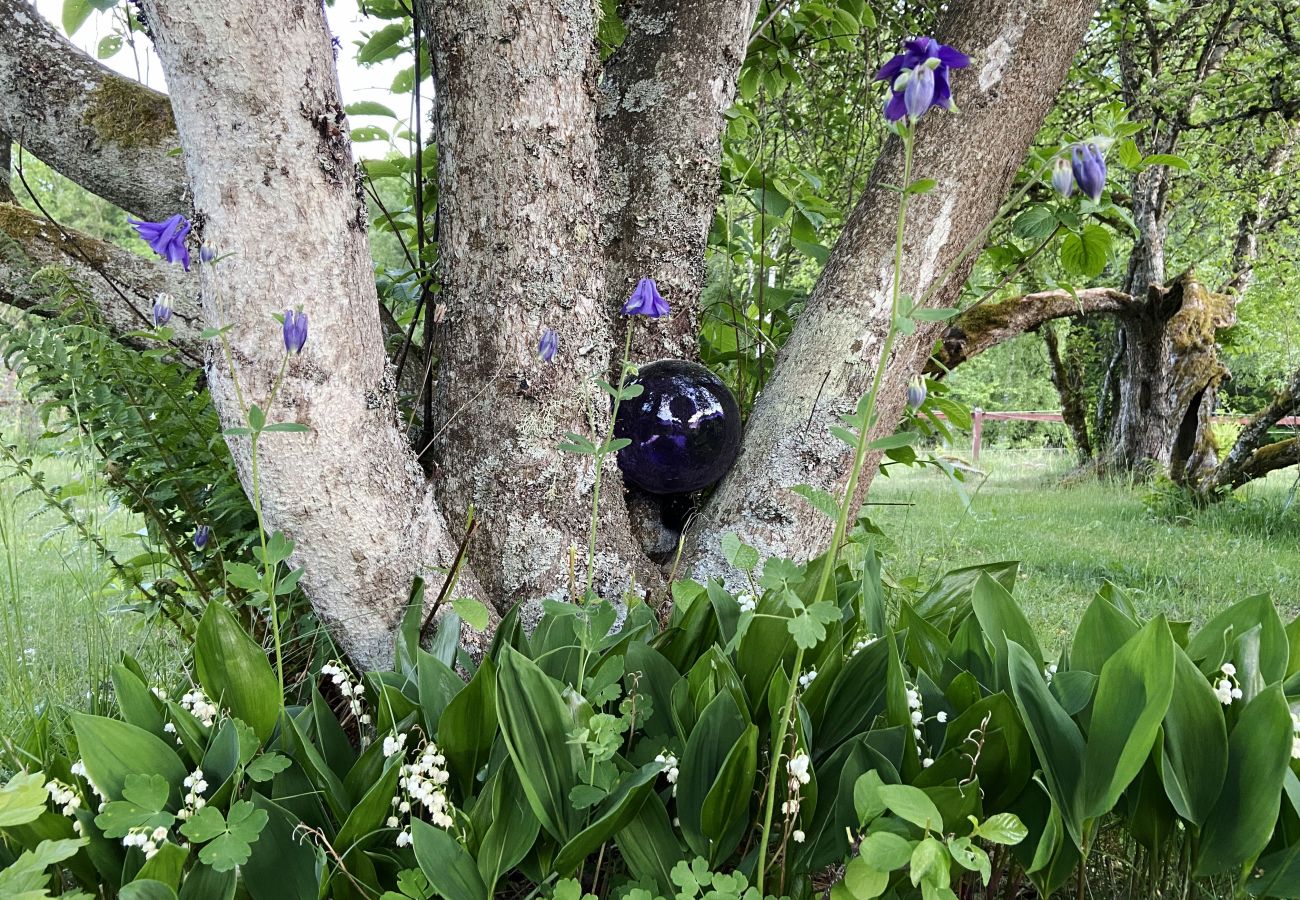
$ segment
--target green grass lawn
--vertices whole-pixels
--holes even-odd
[[[874,506],[870,513],[895,544],[887,567],[895,578],[916,574],[928,581],[950,567],[1010,559],[1021,560],[1021,579],[1015,594],[1048,649],[1057,650],[1065,644],[1095,591],[1108,579],[1124,589],[1142,615],[1166,614],[1171,620],[1202,621],[1233,602],[1258,593],[1270,593],[1288,620],[1300,611],[1300,503],[1287,507],[1296,471],[1282,471],[1239,492],[1233,500],[1180,517],[1158,518],[1144,505],[1145,488],[1085,480],[1071,485],[1062,481],[1073,460],[1068,454],[1034,451],[986,452],[979,467],[989,475],[981,486],[978,476],[967,483],[971,504],[967,512],[950,482],[933,470],[895,468],[872,484],[871,502],[897,504]]]
[[[114,609],[128,599],[119,595],[110,580],[110,566],[70,530],[60,530],[64,517],[47,508],[25,478],[0,478],[0,735],[16,735],[33,712],[52,706],[86,710],[104,699],[110,687],[109,668],[124,651],[135,655],[148,670],[177,657],[170,630],[144,626],[139,615]],[[98,491],[94,478],[87,480],[87,491],[73,501],[84,520],[116,549],[128,555],[138,552],[139,538],[133,534],[141,524]],[[78,469],[72,455],[43,458],[37,465],[53,485],[78,481]],[[9,476],[12,467],[0,465],[0,475]]]

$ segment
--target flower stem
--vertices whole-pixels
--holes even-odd
[[[901,134],[904,154],[903,186],[900,196],[896,232],[890,318],[871,385],[868,392],[853,462],[840,507],[839,514],[813,603],[823,598],[835,566],[838,553],[846,532],[848,519],[860,474],[864,464],[875,416],[876,401],[898,331],[897,314],[901,285],[902,258],[908,196],[907,188],[910,183],[914,134],[910,127],[905,127]]]
[[[608,445],[613,438],[613,433],[628,369],[628,360],[635,319],[630,316],[620,368],[620,373],[608,433],[605,440],[595,453],[595,470],[587,565],[587,572],[585,593],[588,598],[592,594],[594,574],[594,560],[596,547],[600,491],[602,472]]]
[[[805,652],[803,647],[799,647],[796,653],[787,696],[783,705],[777,733],[772,742],[772,755],[767,794],[765,801],[763,826],[759,844],[759,854],[756,875],[756,889],[759,897],[765,897],[764,885],[766,862],[777,784],[781,780],[779,768],[786,735]]]
[[[274,568],[267,563],[267,540],[263,517],[260,493],[260,479],[258,451],[260,433],[254,433],[251,439],[251,464],[253,504],[257,520],[263,567],[266,574],[268,603],[271,618],[276,668],[280,691],[280,703],[284,704],[284,677],[282,655],[281,636],[275,592],[274,579]]]

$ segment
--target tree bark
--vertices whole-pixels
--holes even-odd
[[[926,366],[927,374],[938,375],[1007,340],[1038,329],[1048,322],[1055,319],[1104,313],[1121,313],[1131,308],[1135,302],[1131,296],[1117,289],[1101,287],[1085,289],[1072,293],[1062,290],[1053,290],[1029,294],[973,307],[955,319],[945,332],[940,345]]]
[[[72,230],[56,226],[38,214],[12,203],[0,203],[0,302],[44,317],[66,312],[73,303],[82,299],[94,308],[94,315],[113,336],[137,347],[147,346],[145,340],[124,338],[130,332],[152,328],[150,313],[156,295],[165,291],[173,297],[174,312],[170,325],[174,333],[172,344],[179,350],[182,363],[192,366],[202,364],[206,347],[200,336],[203,326],[195,282],[177,267],[163,265]],[[35,276],[44,267],[55,267],[68,274],[80,290],[78,298],[59,302],[48,284]]]
[[[1146,301],[1121,320],[1125,341],[1120,367],[1121,388],[1108,443],[1109,462],[1126,470],[1166,471],[1179,483],[1192,483],[1217,463],[1210,419],[1218,386],[1228,372],[1217,357],[1216,331],[1236,322],[1233,298],[1207,290],[1190,271],[1167,287],[1151,290]]]
[[[381,666],[391,659],[393,633],[415,574],[451,565],[456,547],[394,416],[392,377],[383,350],[360,191],[322,7],[233,0],[216,7],[198,0],[145,0],[142,7],[164,67],[203,239],[227,258],[202,273],[204,310],[211,325],[228,325],[236,373],[219,361],[208,370],[212,398],[225,427],[245,425],[232,376],[237,375],[245,397],[264,406],[286,358],[274,314],[297,306],[310,315],[311,333],[303,354],[290,357],[270,420],[300,422],[311,428],[307,434],[268,434],[262,439],[258,473],[262,510],[269,528],[283,531],[296,544],[291,562],[304,568],[303,584],[316,612],[360,666]],[[241,479],[252,497],[253,470],[247,440],[229,440]],[[457,595],[479,594],[472,571],[461,572]]]
[[[1278,444],[1266,444],[1269,432],[1279,420],[1300,410],[1300,371],[1297,371],[1266,408],[1259,413],[1243,428],[1233,446],[1215,471],[1202,484],[1203,490],[1210,492],[1222,488],[1236,488],[1272,470],[1291,464],[1280,461],[1290,457]],[[1270,468],[1265,466],[1274,463]]]
[[[620,8],[629,36],[605,65],[599,102],[599,150],[606,249],[605,298],[610,313],[615,316],[641,276],[653,276],[674,314],[649,323],[634,336],[632,358],[643,363],[662,358],[694,359],[698,356],[699,300],[706,281],[705,256],[707,237],[717,207],[720,178],[719,163],[725,111],[734,101],[737,80],[759,1],[710,2],[706,0],[633,0]]]
[[[1069,429],[1076,448],[1077,456],[1080,466],[1092,459],[1093,449],[1088,429],[1086,409],[1077,370],[1072,372],[1061,357],[1059,339],[1054,328],[1049,325],[1041,331],[1048,354],[1051,379],[1061,401],[1063,421]]]
[[[883,186],[902,180],[901,147],[894,140],[877,163],[869,187],[851,215],[808,304],[751,416],[741,457],[697,520],[687,569],[698,577],[736,578],[721,553],[721,536],[734,530],[764,555],[805,557],[823,545],[830,529],[828,521],[790,493],[800,483],[839,492],[848,474],[849,452],[829,431],[866,390],[877,362],[888,322],[897,194]],[[972,55],[971,68],[954,74],[954,90],[961,114],[931,113],[920,125],[914,170],[918,176],[938,179],[936,189],[912,200],[905,238],[903,290],[918,298],[954,269],[931,302],[944,306],[954,302],[973,257],[960,257],[967,244],[980,243],[1063,80],[1096,6],[1093,0],[1017,2],[1010,0],[979,0],[954,6],[939,30],[939,38]],[[921,326],[915,336],[898,344],[877,402],[879,434],[892,431],[901,416],[908,377],[923,366],[938,329]],[[855,505],[864,495],[876,465],[870,461]]]
[[[156,221],[190,208],[185,188],[185,172],[168,97],[114,73],[79,50],[38,12],[29,0],[0,0],[0,129],[54,169],[94,193],[137,216]]]

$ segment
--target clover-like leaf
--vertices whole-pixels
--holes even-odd
[[[95,823],[108,838],[123,838],[133,829],[143,827],[151,830],[159,826],[170,828],[175,821],[175,816],[165,810],[169,793],[169,783],[160,775],[131,774],[126,777],[122,793],[124,799],[108,802],[95,819]]]
[[[268,820],[268,814],[247,801],[237,801],[231,806],[228,819],[212,806],[206,806],[196,812],[181,828],[181,833],[196,843],[206,843],[199,855],[199,860],[220,872],[229,871],[247,862],[251,854],[251,844],[256,841]]]
[[[248,766],[246,770],[248,777],[257,782],[265,782],[274,778],[276,774],[288,768],[291,764],[291,760],[282,754],[274,752],[266,752],[255,758]]]

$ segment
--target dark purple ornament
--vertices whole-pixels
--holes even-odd
[[[614,437],[631,439],[631,444],[618,452],[618,462],[627,481],[648,492],[658,494],[685,493],[702,489],[718,481],[734,463],[740,449],[741,421],[737,400],[723,382],[703,365],[680,360],[661,360],[640,367],[638,375],[627,383],[643,385],[643,394],[621,403],[614,429]]]

